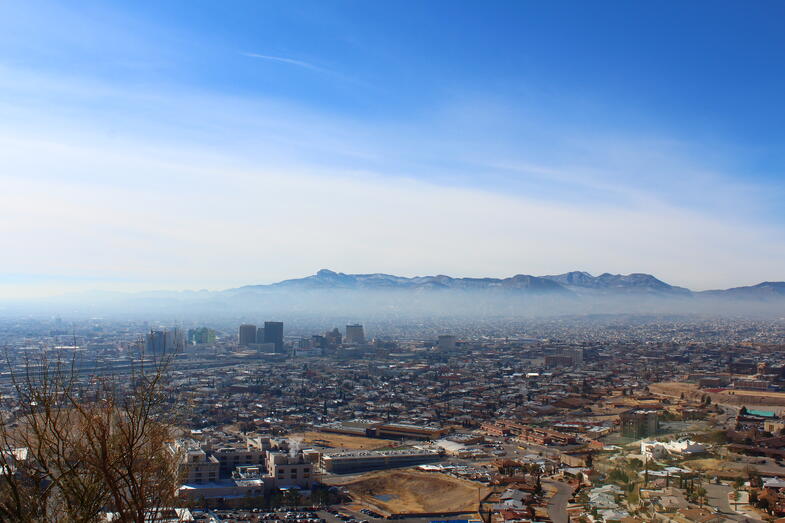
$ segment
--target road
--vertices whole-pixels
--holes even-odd
[[[728,500],[728,493],[734,491],[732,487],[725,485],[720,485],[708,483],[704,483],[703,485],[707,492],[708,504],[718,510],[726,520],[731,521],[750,523],[762,523],[761,521],[744,515],[732,510]]]
[[[720,512],[724,514],[730,514],[734,513],[728,501],[728,493],[732,492],[733,488],[729,486],[707,483],[703,485],[706,490],[708,499],[708,504],[715,508]]]
[[[543,484],[553,487],[556,491],[553,496],[549,499],[547,509],[550,517],[554,523],[568,523],[568,517],[566,509],[573,491],[571,486],[565,483],[551,480],[542,480]]]
[[[739,408],[734,406],[722,405],[723,412],[717,416],[716,420],[718,425],[719,426],[726,429],[733,429],[735,425],[735,419],[738,413]]]

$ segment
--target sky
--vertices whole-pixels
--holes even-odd
[[[0,298],[32,298],[87,290],[220,289],[304,276],[323,268],[352,273],[383,272],[404,275],[500,276],[557,274],[573,270],[616,273],[649,272],[672,284],[699,290],[785,279],[785,2],[468,1],[217,1],[51,2],[0,2]]]

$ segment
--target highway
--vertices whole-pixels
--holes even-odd
[[[150,360],[145,360],[143,364],[139,362],[97,362],[82,363],[76,366],[75,371],[79,377],[106,376],[118,376],[129,375],[133,372],[138,373],[143,367],[146,372],[154,372],[160,363]],[[231,367],[239,365],[247,365],[252,362],[244,358],[228,358],[220,361],[210,360],[175,360],[168,365],[167,372],[175,371],[186,372],[190,370],[215,369],[225,367]],[[10,384],[12,380],[10,371],[6,371],[0,374],[0,384]],[[25,370],[23,364],[16,364],[13,370],[17,376],[25,376]],[[64,372],[68,372],[69,361],[65,361]],[[38,372],[34,369],[30,372],[34,377],[38,377]]]

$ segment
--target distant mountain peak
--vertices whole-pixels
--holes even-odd
[[[572,271],[558,275],[542,276],[545,278],[556,282],[570,289],[575,290],[609,293],[613,291],[620,292],[632,292],[690,294],[687,289],[670,285],[649,274],[643,273],[631,273],[627,275],[613,274],[606,272],[595,277],[584,271]]]

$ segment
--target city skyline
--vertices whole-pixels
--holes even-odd
[[[578,269],[596,273],[648,272],[674,285],[703,290],[785,280],[780,264],[785,254],[782,207],[785,138],[782,134],[784,74],[777,66],[785,57],[785,38],[776,23],[785,13],[779,3],[670,5],[498,3],[489,8],[473,4],[252,3],[206,6],[196,13],[180,2],[120,4],[28,2],[0,6],[0,149],[3,159],[0,219],[7,252],[0,267],[0,298],[15,299],[87,290],[220,289],[279,281],[329,266],[350,273],[433,274],[504,277],[516,274],[556,274]]]

